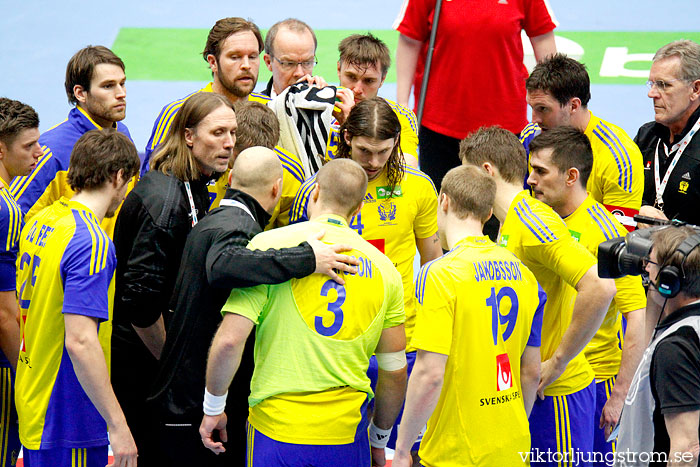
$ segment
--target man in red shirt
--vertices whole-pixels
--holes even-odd
[[[517,134],[526,124],[525,80],[528,72],[523,64],[522,29],[529,35],[537,61],[556,52],[553,30],[556,23],[544,0],[507,1],[477,0],[467,8],[462,2],[443,2],[436,39],[419,136],[420,168],[431,177],[439,191],[442,178],[449,169],[459,165],[459,141],[481,126],[498,125]],[[422,79],[427,46],[433,22],[435,2],[431,0],[406,0],[393,27],[401,33],[397,50],[397,104],[407,106],[411,87],[415,83],[416,103]]]

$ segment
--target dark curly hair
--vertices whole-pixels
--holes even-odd
[[[341,126],[336,158],[351,158],[351,147],[345,140],[346,131],[349,139],[357,136],[361,136],[379,140],[396,139],[396,144],[386,164],[388,181],[393,196],[394,188],[399,185],[405,174],[405,161],[400,146],[401,125],[397,116],[389,104],[382,98],[376,97],[359,102],[352,110],[345,121]]]

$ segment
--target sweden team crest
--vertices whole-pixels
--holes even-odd
[[[391,202],[386,203],[381,203],[378,207],[379,216],[381,221],[392,221],[396,219],[396,214],[397,208],[395,204]]]

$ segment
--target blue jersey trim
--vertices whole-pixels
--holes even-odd
[[[285,169],[301,183],[304,183],[303,167],[296,161],[278,149],[276,147],[274,150],[277,154]]]
[[[543,243],[551,242],[557,240],[556,236],[549,228],[532,210],[528,203],[522,198],[518,203],[523,216],[528,218],[532,224],[527,224],[529,228],[532,226],[540,232],[544,238],[544,240],[538,236]]]
[[[587,211],[593,219],[595,221],[606,238],[606,240],[617,237],[614,227],[605,213],[603,213],[599,207],[594,205],[590,207]]]
[[[437,196],[437,191],[435,186],[431,178],[426,174],[416,169],[406,165],[405,164],[404,169],[405,173],[408,174],[422,178],[423,178],[429,181],[433,189]]]
[[[626,191],[631,192],[632,186],[632,169],[631,171],[632,164],[629,155],[628,151],[619,139],[615,132],[610,129],[606,124],[601,121],[599,125],[609,133],[612,137],[611,139],[620,152],[623,157],[623,163],[625,166],[625,175]]]

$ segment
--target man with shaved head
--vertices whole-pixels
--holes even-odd
[[[271,247],[290,247],[311,235],[325,230],[327,242],[351,244],[351,255],[360,260],[356,274],[343,274],[344,285],[317,274],[274,285],[262,285],[232,291],[223,309],[224,317],[211,346],[207,366],[204,414],[200,430],[203,443],[214,452],[221,453],[229,449],[218,440],[226,438],[229,391],[242,390],[236,380],[242,370],[238,365],[252,327],[256,324],[255,365],[249,400],[248,435],[248,467],[297,465],[332,466],[340,465],[384,465],[384,449],[373,447],[371,464],[369,442],[380,441],[394,422],[403,402],[406,380],[406,369],[403,292],[401,276],[388,258],[348,226],[348,221],[361,210],[367,187],[367,174],[359,164],[349,159],[336,159],[321,167],[309,199],[308,212],[312,220],[258,234],[251,242],[250,248],[269,251]],[[377,355],[379,370],[374,413],[369,428],[366,413],[369,400],[374,396],[367,373],[370,356]]]
[[[196,431],[201,420],[207,350],[221,319],[221,310],[232,288],[278,283],[318,272],[327,274],[342,283],[333,268],[351,272],[355,269],[339,261],[350,261],[350,257],[337,253],[351,248],[343,245],[326,246],[318,240],[322,235],[310,235],[290,247],[278,250],[254,251],[246,248],[249,240],[263,229],[276,205],[282,189],[283,168],[275,152],[265,147],[253,147],[240,152],[229,175],[230,187],[221,203],[194,227],[187,239],[171,304],[172,314],[158,374],[150,400],[159,419],[160,458],[164,465],[174,466],[211,465],[245,465],[245,422],[248,412],[247,398],[253,363],[253,337],[247,347],[235,387],[229,396],[227,413],[230,425],[226,455],[218,456],[204,448]]]
[[[262,146],[273,150],[282,164],[283,172],[282,194],[277,204],[265,229],[266,230],[287,225],[289,221],[289,212],[296,194],[304,180],[304,169],[301,161],[298,156],[289,152],[277,145],[280,138],[280,128],[278,119],[272,109],[258,102],[248,101],[234,104],[238,126],[233,155],[229,163],[230,168],[239,153],[254,146]],[[209,186],[210,196],[215,197],[210,209],[218,207],[225,194],[228,187],[228,170],[226,175],[219,178],[215,184]]]

